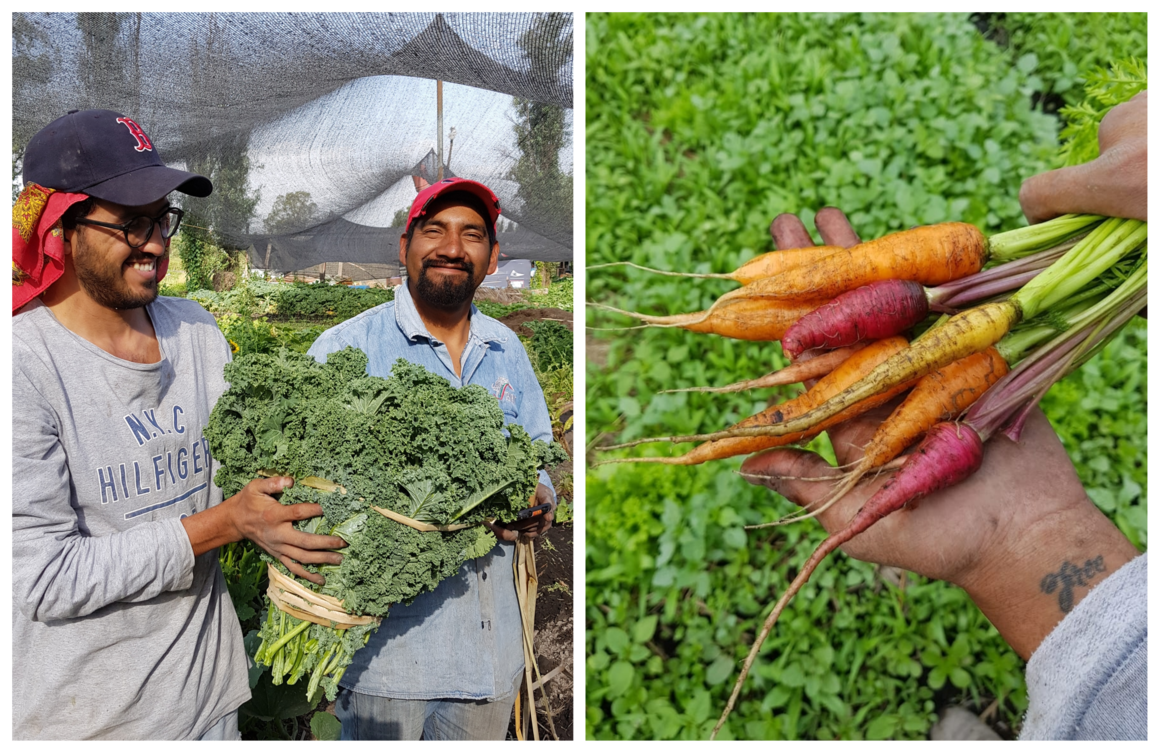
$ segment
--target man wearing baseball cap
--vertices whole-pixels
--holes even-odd
[[[459,573],[408,605],[396,605],[365,648],[358,653],[342,678],[336,712],[343,724],[343,739],[504,739],[524,668],[520,617],[512,568],[513,542],[521,535],[536,537],[551,527],[552,512],[494,531],[501,540],[488,555],[466,563]],[[516,334],[472,305],[474,292],[497,267],[499,250],[494,227],[500,211],[497,196],[480,182],[450,177],[421,190],[414,200],[399,245],[399,262],[407,269],[407,283],[396,291],[395,300],[370,310],[325,332],[308,351],[319,360],[350,345],[361,349],[369,356],[368,373],[386,378],[397,358],[404,358],[448,379],[454,387],[478,383],[496,396],[508,422],[521,424],[533,440],[552,441],[550,417],[532,366]],[[555,494],[547,474],[542,471],[533,504],[555,503]]]
[[[158,283],[167,270],[169,243],[183,216],[166,198],[173,191],[207,197],[213,188],[207,178],[165,166],[150,137],[132,119],[108,110],[71,111],[39,131],[27,145],[24,163],[25,188],[14,207],[13,252],[13,730],[16,739],[237,739],[237,708],[250,697],[242,633],[217,560],[217,546],[249,537],[302,575],[301,562],[335,562],[341,555],[317,550],[343,546],[341,538],[297,533],[292,521],[321,514],[317,505],[282,506],[270,496],[288,485],[289,479],[259,479],[225,502],[212,477],[217,468],[202,431],[224,386],[222,370],[231,353],[212,316],[193,301],[158,296]]]

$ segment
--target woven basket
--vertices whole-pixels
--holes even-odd
[[[353,615],[344,611],[342,601],[330,596],[314,592],[281,573],[274,565],[270,564],[268,570],[270,583],[267,594],[274,605],[291,616],[325,626],[333,624],[337,629],[341,629],[381,622],[381,618]],[[438,526],[418,521],[388,509],[370,506],[373,510],[394,521],[424,532],[453,532],[480,524],[457,524]],[[301,485],[327,493],[347,494],[346,488],[329,480],[313,476],[309,476],[296,481]],[[257,475],[269,477],[279,475],[273,471],[261,470]]]
[[[267,593],[272,603],[291,616],[328,627],[332,625],[338,629],[344,629],[381,622],[381,618],[349,614],[343,610],[343,602],[331,596],[313,592],[282,573],[271,563],[268,568],[270,584]]]

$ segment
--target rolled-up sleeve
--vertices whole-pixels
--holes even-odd
[[[1098,585],[1057,625],[1029,659],[1026,675],[1029,704],[1020,739],[1077,740],[1147,740],[1147,555],[1143,554],[1126,564]]]

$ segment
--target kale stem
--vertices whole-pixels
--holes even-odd
[[[293,630],[286,634],[270,649],[270,653],[276,653],[285,646],[288,642],[296,637],[306,630],[312,623],[306,620],[302,620]]]

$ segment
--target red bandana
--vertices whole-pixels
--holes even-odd
[[[13,313],[42,293],[62,275],[64,267],[64,239],[60,218],[70,206],[90,197],[82,193],[64,193],[29,182],[20,194],[13,208],[13,242],[12,295]],[[159,283],[167,271],[168,257],[158,262],[157,279]]]

